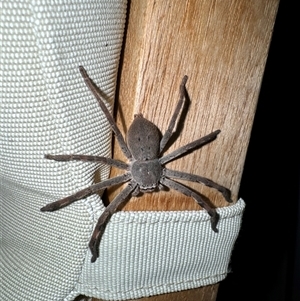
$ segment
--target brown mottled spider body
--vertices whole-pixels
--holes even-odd
[[[172,179],[173,178],[181,179],[194,182],[198,182],[218,190],[228,202],[232,202],[230,190],[206,178],[191,174],[166,168],[165,164],[181,156],[214,140],[220,132],[220,130],[215,131],[180,148],[166,155],[162,155],[164,148],[169,141],[173,133],[183,107],[186,93],[185,85],[188,77],[184,76],[180,88],[180,97],[167,130],[160,140],[160,131],[155,125],[146,119],[140,114],[136,115],[127,133],[127,145],[122,135],[111,115],[104,104],[96,87],[92,81],[88,76],[84,68],[80,66],[80,71],[87,85],[98,101],[101,108],[109,122],[122,151],[127,158],[129,162],[125,163],[121,161],[104,157],[83,155],[45,155],[45,158],[60,161],[67,161],[76,160],[94,162],[99,162],[125,170],[124,174],[93,185],[65,198],[42,207],[40,211],[54,211],[62,208],[76,201],[87,197],[105,188],[127,182],[127,185],[106,208],[100,217],[95,228],[90,241],[89,246],[92,253],[92,263],[98,258],[98,247],[106,226],[110,218],[116,211],[120,205],[128,200],[131,195],[137,195],[141,192],[150,192],[161,189],[165,187],[179,191],[185,195],[193,198],[202,207],[207,211],[211,218],[211,226],[213,231],[218,232],[217,227],[219,216],[215,209],[205,202],[201,196],[188,187]]]

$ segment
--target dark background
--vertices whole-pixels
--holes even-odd
[[[242,179],[239,195],[245,200],[246,204],[242,227],[232,255],[231,267],[232,271],[220,285],[217,301],[261,301],[300,301],[300,234],[299,159],[300,149],[296,143],[300,143],[299,123],[300,115],[298,63],[299,52],[295,51],[299,37],[298,25],[295,20],[293,11],[297,11],[296,5],[288,1],[281,0],[278,12],[260,94]]]

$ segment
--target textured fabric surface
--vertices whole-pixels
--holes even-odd
[[[226,277],[231,254],[235,242],[240,228],[242,215],[245,205],[244,201],[240,199],[235,205],[217,209],[221,217],[218,224],[219,234],[211,230],[210,216],[204,211],[152,212],[117,212],[112,218],[106,229],[100,245],[99,258],[95,264],[85,264],[80,278],[77,285],[79,291],[87,295],[91,295],[106,300],[126,300],[194,288],[211,284],[221,281]],[[91,259],[89,254],[87,259]]]
[[[202,286],[220,281],[226,276],[232,248],[239,230],[244,203],[241,199],[236,205],[218,209],[221,216],[218,235],[211,231],[209,217],[205,211],[180,212],[118,212],[108,225],[100,246],[100,258],[93,264],[89,263],[91,256],[88,245],[94,225],[104,208],[99,196],[92,196],[56,212],[48,213],[39,212],[42,206],[79,190],[93,183],[96,169],[101,180],[108,178],[109,170],[107,166],[76,162],[55,162],[44,159],[44,154],[67,154],[71,153],[110,156],[111,131],[96,101],[85,85],[78,70],[78,65],[83,65],[105,96],[106,105],[112,110],[117,71],[125,21],[126,1],[119,0],[93,1],[82,0],[32,1],[4,1],[2,3],[1,26],[3,37],[1,48],[1,211],[1,300],[72,300],[80,294],[112,300],[123,300]]]
[[[73,300],[78,293],[74,287],[79,278],[86,256],[88,242],[93,229],[94,222],[104,208],[98,196],[94,196],[54,213],[43,213],[39,210],[44,205],[92,184],[95,171],[99,166],[85,163],[60,163],[44,159],[44,154],[80,153],[109,156],[111,131],[95,99],[87,88],[78,70],[78,65],[83,65],[96,83],[104,91],[107,106],[112,110],[117,72],[126,16],[126,1],[120,0],[92,1],[79,0],[35,1],[11,1],[3,0],[2,4],[1,21],[1,30],[3,37],[1,48],[2,89],[1,94],[1,217],[2,239],[1,246],[2,300]],[[109,168],[100,165],[100,179],[108,178]]]

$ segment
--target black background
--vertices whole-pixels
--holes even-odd
[[[299,156],[300,152],[298,144],[300,144],[299,123],[300,116],[299,87],[299,66],[297,58],[299,54],[296,50],[299,40],[298,21],[299,17],[293,17],[297,2],[292,4],[288,1],[281,0],[276,20],[268,58],[261,89],[242,179],[239,194],[246,202],[246,206],[241,231],[232,255],[231,267],[232,271],[220,285],[217,301],[253,301],[296,301],[300,300],[300,240]]]

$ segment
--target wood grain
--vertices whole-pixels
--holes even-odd
[[[177,292],[161,295],[151,297],[139,298],[141,299],[127,300],[130,301],[170,301],[168,300],[175,301],[211,301],[215,300],[217,296],[217,292],[216,287],[218,287],[218,284],[214,285],[210,285],[200,288],[192,290],[188,290],[179,292]],[[104,301],[106,300],[92,298],[92,301]],[[84,300],[79,300],[82,301]]]
[[[257,1],[236,0],[232,1],[143,1],[133,0],[130,7],[128,26],[121,73],[118,105],[117,124],[125,134],[136,113],[141,113],[160,128],[163,133],[167,126],[179,97],[179,86],[182,78],[186,73],[189,77],[187,87],[191,101],[185,122],[179,137],[170,147],[168,152],[220,128],[221,132],[214,142],[186,156],[168,164],[168,167],[205,176],[232,190],[234,201],[237,197],[245,158],[270,41],[279,0]],[[131,199],[123,210],[174,210],[199,209],[193,200],[173,191],[148,194],[141,197]],[[207,197],[217,206],[227,206],[220,194],[209,188],[196,184],[190,186]],[[114,157],[126,160],[115,142]],[[111,176],[121,174],[119,170],[112,170]],[[117,191],[111,191],[110,198],[114,197]]]
[[[141,113],[160,128],[164,133],[179,97],[179,86],[182,78],[185,74],[189,76],[187,87],[191,101],[184,125],[177,139],[166,152],[168,152],[220,128],[221,132],[215,141],[188,155],[168,164],[167,167],[207,177],[231,189],[235,202],[237,198],[258,97],[279,0],[252,1],[244,0],[218,1],[212,0],[197,0],[149,1],[131,0],[130,6],[123,61],[121,66],[120,85],[118,104],[117,123],[124,134],[133,120],[134,114]],[[200,210],[199,206],[191,199],[173,191],[148,194],[130,200],[123,210]],[[189,291],[144,298],[139,300],[215,300],[218,284]],[[216,206],[228,206],[220,194],[211,189],[198,184],[188,184],[194,189],[207,197]],[[113,157],[125,160],[116,142]],[[120,188],[109,191],[110,201],[117,193]],[[112,169],[111,177],[123,172]]]

